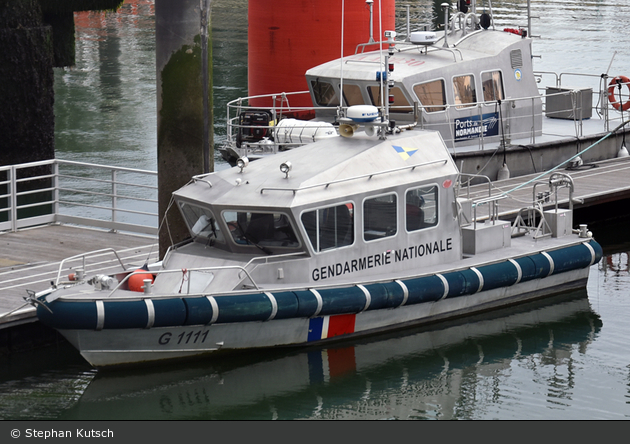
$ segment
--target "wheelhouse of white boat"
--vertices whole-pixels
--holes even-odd
[[[194,242],[170,251],[164,262],[166,268],[187,269],[205,266],[240,267],[232,273],[221,273],[225,280],[218,283],[219,273],[213,283],[214,290],[232,290],[241,285],[270,285],[351,282],[359,277],[407,275],[418,266],[454,262],[462,257],[459,222],[454,212],[455,188],[458,172],[438,132],[420,131],[384,139],[358,135],[351,139],[341,137],[288,151],[279,156],[264,158],[241,168],[233,168],[196,178],[193,182],[173,194],[187,224]]]
[[[440,131],[448,146],[466,145],[481,138],[487,143],[496,142],[503,136],[509,139],[533,138],[542,134],[542,103],[533,71],[530,40],[513,33],[483,29],[463,34],[453,34],[448,37],[456,39],[452,45],[444,46],[444,36],[429,45],[410,42],[392,43],[387,54],[387,72],[378,72],[384,57],[378,50],[345,57],[342,64],[338,59],[307,70],[306,77],[318,120],[335,120],[343,88],[343,105],[350,106],[367,104],[377,106],[387,102],[389,109],[389,119],[400,125],[416,124],[420,127]],[[437,34],[421,32],[411,34],[412,37]],[[388,85],[383,89],[382,77]],[[382,90],[389,96],[382,98]]]

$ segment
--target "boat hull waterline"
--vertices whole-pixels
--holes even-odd
[[[37,314],[42,323],[55,328],[75,346],[86,360],[96,367],[130,364],[248,349],[316,344],[444,320],[517,304],[586,286],[590,267],[602,258],[602,248],[595,240],[578,241],[571,245],[518,258],[455,271],[345,287],[321,287],[291,290],[285,289],[218,296],[146,297],[86,300],[60,298],[37,307]]]

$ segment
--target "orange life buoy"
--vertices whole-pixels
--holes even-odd
[[[609,84],[608,91],[608,99],[614,108],[619,111],[621,110],[625,111],[630,109],[630,98],[622,104],[621,101],[621,94],[619,94],[619,101],[615,97],[615,89],[620,87],[619,85],[625,84],[628,89],[630,95],[630,79],[625,76],[618,76],[613,78]]]

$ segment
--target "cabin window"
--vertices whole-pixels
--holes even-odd
[[[481,74],[482,83],[483,91],[484,101],[495,101],[504,99],[502,76],[500,71],[494,71],[490,72],[485,72]]]
[[[180,202],[180,206],[181,212],[192,236],[196,240],[209,240],[213,239],[220,242],[225,242],[225,239],[213,214],[208,208],[205,208],[185,202]]]
[[[318,106],[339,106],[339,101],[338,96],[332,84],[325,81],[315,80],[311,81],[311,85],[314,96],[315,101]]]
[[[473,74],[454,77],[453,80],[454,102],[458,109],[474,106],[477,101],[474,78]]]
[[[317,252],[350,245],[354,244],[354,205],[350,203],[304,212],[301,217],[301,221],[313,248]]]
[[[384,238],[396,235],[397,231],[397,197],[394,193],[367,199],[363,202],[364,239],[367,241]]]
[[[411,113],[413,110],[409,102],[405,96],[401,88],[397,87],[389,88],[389,95],[393,97],[393,103],[389,102],[390,112],[397,113]],[[379,107],[381,106],[381,85],[373,85],[368,87],[369,96],[373,105]]]
[[[440,79],[416,85],[413,87],[414,91],[425,111],[430,113],[433,112],[444,111],[446,108],[446,99],[444,81]]]
[[[438,195],[437,186],[432,186],[412,189],[407,191],[405,198],[406,230],[410,232],[430,227],[436,226],[438,222]]]
[[[294,248],[300,246],[293,228],[287,215],[279,213],[268,213],[225,211],[223,214],[223,218],[230,232],[231,237],[236,244],[244,246],[251,245],[262,247],[277,247]]]
[[[348,106],[361,105],[365,103],[360,87],[358,85],[344,84],[343,87],[343,92],[344,104]],[[341,84],[340,89],[341,91]]]

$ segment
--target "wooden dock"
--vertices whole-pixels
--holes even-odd
[[[630,198],[630,157],[603,161],[583,166],[576,169],[558,169],[553,172],[569,174],[573,180],[574,188],[574,209],[581,209],[600,206],[603,204]],[[499,202],[499,215],[506,220],[513,220],[520,209],[532,204],[534,198],[531,184],[526,186],[521,185],[535,181],[542,183],[536,190],[542,192],[550,189],[543,184],[549,180],[549,174],[539,173],[491,182],[491,194],[494,196],[509,192],[509,196]],[[470,191],[470,198],[474,200],[488,196],[488,184],[471,186]],[[568,191],[559,195],[559,202],[564,206],[568,205]],[[480,210],[478,216],[482,216],[484,210]],[[462,190],[461,195],[466,195],[466,190]]]
[[[114,233],[63,225],[50,225],[0,235],[0,316],[24,305],[28,289],[36,292],[46,289],[57,276],[60,262],[67,257],[112,247],[120,254],[123,262],[129,266],[140,266],[149,261],[157,259],[158,250],[155,238]],[[574,209],[596,207],[602,204],[630,198],[630,157],[599,162],[593,165],[587,165],[575,170],[556,170],[570,174],[574,183]],[[491,194],[496,195],[512,190],[510,197],[500,200],[499,214],[502,219],[513,220],[519,210],[532,204],[533,197],[531,185],[518,188],[524,183],[535,180],[542,182],[548,181],[548,176],[542,177],[538,174],[491,182]],[[0,317],[0,330],[7,327],[35,321],[34,308],[28,306],[8,316]],[[106,252],[90,260],[89,271],[100,270],[106,273],[118,264],[114,257]],[[470,197],[476,199],[488,196],[489,190],[488,183],[470,187]],[[483,216],[485,209],[481,208],[477,216]],[[541,184],[539,190],[544,191],[549,189]],[[566,205],[568,198],[558,199]]]

